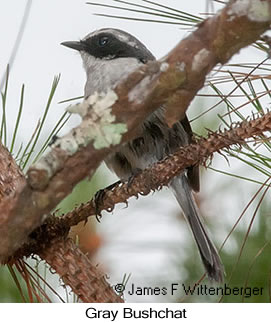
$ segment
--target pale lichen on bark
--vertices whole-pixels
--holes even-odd
[[[115,123],[116,118],[112,113],[112,109],[110,108],[118,99],[116,92],[110,89],[107,93],[102,92],[100,93],[97,92],[85,99],[82,103],[71,106],[67,109],[70,112],[79,114],[83,119],[79,127],[71,132],[67,136],[68,142],[63,141],[64,138],[60,139],[60,143],[56,142],[55,145],[65,150],[69,150],[68,147],[71,141],[71,137],[73,138],[76,144],[70,146],[87,146],[92,140],[95,149],[100,149],[112,146],[120,143],[123,134],[127,131],[127,127],[125,123]]]
[[[192,63],[192,71],[200,71],[208,66],[210,58],[210,57],[212,54],[210,51],[205,48],[202,48],[194,57]]]
[[[123,134],[127,131],[127,127],[125,123],[115,123],[116,117],[112,114],[112,110],[110,107],[118,100],[118,96],[112,89],[105,93],[95,93],[82,101],[82,102],[68,107],[67,112],[79,114],[82,118],[82,121],[79,126],[73,129],[67,134],[56,140],[51,146],[51,150],[32,166],[31,165],[32,175],[34,170],[38,171],[42,171],[46,173],[47,177],[42,186],[43,188],[48,181],[62,166],[63,162],[67,157],[72,156],[82,147],[86,147],[92,141],[95,149],[109,148],[112,145],[116,145],[120,143]]]
[[[236,0],[229,9],[227,13],[231,16],[247,16],[249,20],[257,22],[265,22],[270,20],[270,14],[271,16],[270,7],[270,1],[268,0]]]

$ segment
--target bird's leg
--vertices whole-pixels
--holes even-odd
[[[135,168],[134,170],[133,168],[132,175],[128,178],[127,185],[127,186],[128,191],[130,187],[131,187],[134,180],[135,176],[142,172],[143,171],[139,168]]]
[[[97,221],[100,222],[101,214],[100,206],[101,206],[105,193],[111,190],[115,187],[118,186],[121,182],[120,180],[110,185],[105,188],[101,189],[95,193],[94,197],[95,213]]]
[[[106,192],[107,192],[111,190],[115,187],[122,183],[123,181],[120,180],[96,192],[94,196],[95,213],[97,221],[100,222],[101,214],[100,206],[102,205],[102,202]],[[127,184],[127,189],[129,190],[134,180],[134,177],[142,171],[141,169],[137,168],[135,169],[134,169],[131,175],[128,179]]]

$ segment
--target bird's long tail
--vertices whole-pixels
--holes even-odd
[[[189,224],[198,247],[198,249],[209,279],[219,282],[223,281],[224,270],[219,256],[215,247],[208,236],[208,235],[201,220],[193,197],[186,177],[184,174],[173,179],[170,185],[173,190],[177,200],[180,205],[185,216]]]

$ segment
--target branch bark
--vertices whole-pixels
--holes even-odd
[[[28,234],[29,230],[27,227],[27,222],[26,217],[17,215],[14,211],[18,198],[22,192],[26,184],[26,180],[24,176],[11,155],[7,149],[0,143],[0,234],[2,238],[0,246],[0,256],[2,250],[7,251],[11,243],[13,246],[13,250],[15,250],[21,246],[21,241],[16,241],[16,236],[18,233],[19,236]],[[15,240],[10,241],[10,236]],[[32,218],[31,220],[30,226],[32,226]],[[1,255],[0,258],[1,261]]]
[[[205,164],[208,159],[212,158],[213,153],[229,148],[233,145],[241,145],[245,143],[246,139],[261,136],[267,131],[271,131],[271,111],[264,115],[257,118],[253,118],[249,121],[245,121],[235,124],[231,129],[223,131],[210,133],[206,138],[201,138],[194,143],[178,149],[174,154],[155,164],[135,176],[131,183],[122,183],[116,186],[112,189],[104,193],[102,204],[99,206],[100,210],[112,211],[117,203],[126,203],[131,196],[146,195],[153,191],[165,186],[177,175],[184,171],[184,169],[196,164]],[[42,226],[36,229],[31,235],[31,239],[19,249],[15,252],[13,256],[9,261],[42,252],[43,255],[51,254],[51,250],[46,247],[54,243],[53,241],[68,235],[70,227],[87,220],[89,216],[95,215],[95,200],[90,201],[78,207],[61,217],[57,217],[50,215]]]
[[[123,299],[115,293],[111,287],[106,281],[103,273],[90,262],[86,255],[84,255],[71,239],[67,239],[60,237],[47,247],[46,252],[40,252],[39,256],[47,262],[60,276],[65,284],[70,285],[73,291],[83,302],[94,303],[106,303],[110,302],[117,303],[123,302]]]

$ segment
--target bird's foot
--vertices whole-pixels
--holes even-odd
[[[94,197],[95,213],[97,221],[100,222],[101,214],[101,207],[105,193],[111,190],[115,187],[121,183],[120,179],[119,181],[116,182],[110,185],[103,189],[101,189],[95,193]]]
[[[138,168],[137,168],[133,170],[132,175],[128,178],[127,185],[127,189],[129,192],[129,189],[132,185],[136,176],[137,175],[142,172],[142,170]]]

